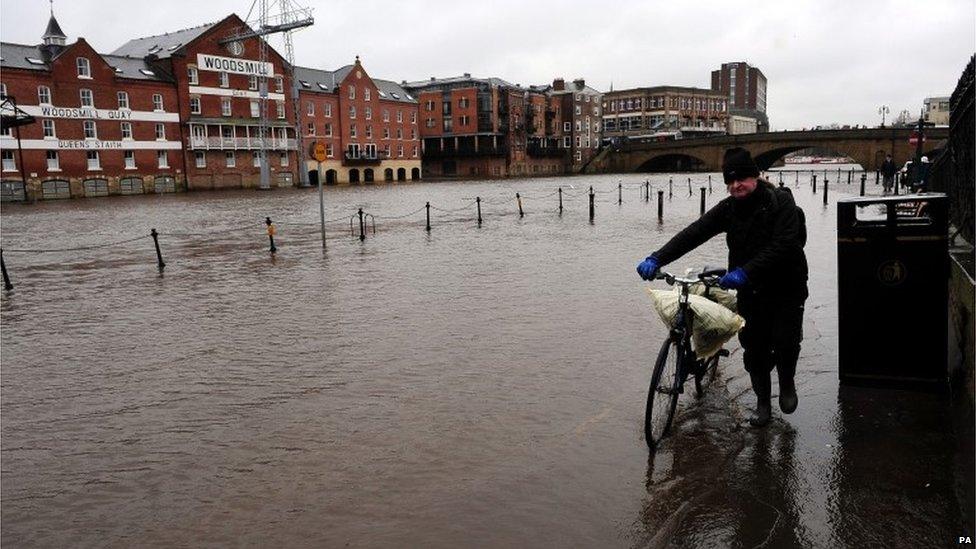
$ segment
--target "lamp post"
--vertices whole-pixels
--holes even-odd
[[[887,105],[883,105],[879,108],[878,112],[882,117],[881,129],[885,127],[885,117],[890,111],[889,107]]]

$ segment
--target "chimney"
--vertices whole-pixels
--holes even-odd
[[[553,80],[553,90],[556,91],[561,91],[565,90],[565,80],[562,78],[557,78]]]
[[[585,88],[585,80],[582,78],[578,78],[573,81],[573,82],[577,89],[581,90]]]
[[[470,78],[471,76],[471,74],[469,73],[463,73],[463,76],[466,78]]]
[[[432,82],[435,81],[435,77],[431,76],[433,77],[430,77],[430,81]]]

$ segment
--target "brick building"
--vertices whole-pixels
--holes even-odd
[[[581,78],[575,79],[569,86],[562,78],[556,78],[547,93],[556,100],[556,120],[562,131],[562,147],[569,150],[568,172],[577,173],[596,155],[602,144],[602,108],[603,94],[585,84],[585,80]]]
[[[727,130],[728,116],[728,100],[722,93],[693,87],[659,86],[613,91],[604,94],[603,109],[603,136],[609,139],[670,139],[724,134]]]
[[[0,137],[4,199],[41,198],[59,198],[174,191],[183,186],[179,100],[175,87],[143,59],[97,53],[82,37],[70,45],[52,14],[40,45],[0,44],[1,94],[14,98],[20,110],[35,118],[36,123],[13,129],[5,128]],[[26,176],[26,188],[20,173]]]
[[[758,132],[767,132],[769,128],[769,122],[766,112],[767,80],[761,70],[744,62],[723,63],[720,69],[711,72],[711,89],[719,92],[728,98],[730,113],[735,115],[753,118],[756,122]]]
[[[395,82],[371,78],[357,57],[354,63],[332,72],[302,67],[296,69],[300,103],[299,119],[305,142],[313,146],[317,143],[324,147],[327,159],[320,164],[309,155],[307,166],[310,181],[315,183],[321,178],[326,184],[359,182],[416,180],[421,178],[421,146],[417,100]]]

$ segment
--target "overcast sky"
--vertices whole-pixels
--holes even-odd
[[[925,97],[949,95],[976,46],[976,0],[880,1],[794,1],[698,0],[585,2],[524,0],[454,1],[305,0],[301,5],[312,8],[316,26],[294,32],[295,52],[298,64],[330,70],[351,62],[358,53],[371,76],[398,81],[458,75],[467,72],[479,77],[496,76],[521,85],[549,83],[554,77],[583,78],[599,91],[640,86],[669,85],[710,87],[710,72],[725,62],[745,61],[761,69],[768,79],[768,113],[773,130],[835,123],[877,125],[879,105],[889,105],[892,117],[905,108],[917,117]],[[245,19],[253,1],[197,0],[55,0],[54,12],[70,41],[82,35],[100,52],[108,53],[132,38],[162,33],[218,20],[234,11]],[[49,16],[48,0],[0,0],[0,38],[6,42],[38,44]],[[272,45],[282,52],[281,38],[272,38]]]

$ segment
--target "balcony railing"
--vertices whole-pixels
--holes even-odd
[[[377,165],[383,160],[390,158],[385,151],[377,151],[375,155],[367,155],[362,153],[354,155],[348,151],[346,151],[343,157],[343,164],[355,166],[360,165]]]
[[[194,150],[250,150],[261,149],[261,139],[257,137],[203,137],[191,136],[190,141],[190,148]],[[270,137],[266,139],[267,143],[267,148],[271,150],[294,150],[296,147],[296,139],[274,138]]]
[[[468,148],[441,150],[429,148],[423,153],[424,158],[432,159],[470,157],[506,156],[509,152],[508,147],[498,146],[500,147],[492,147],[481,147],[476,151],[472,148]]]

